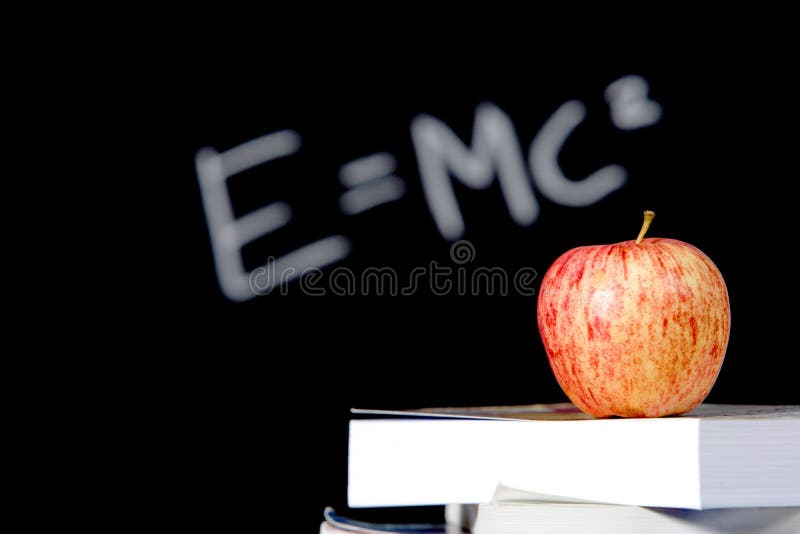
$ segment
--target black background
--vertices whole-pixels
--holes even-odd
[[[159,120],[150,125],[166,163],[159,168],[157,195],[169,206],[169,223],[158,230],[164,248],[143,247],[140,254],[163,274],[147,294],[151,308],[147,322],[153,348],[139,366],[147,378],[140,390],[159,467],[159,495],[149,505],[177,511],[191,523],[225,526],[271,524],[277,511],[299,532],[315,531],[325,505],[359,517],[384,519],[431,518],[441,510],[349,511],[346,506],[347,423],[351,407],[409,408],[422,406],[533,403],[565,400],[549,369],[537,329],[535,296],[435,295],[424,289],[411,296],[307,296],[293,282],[286,295],[272,294],[241,303],[229,302],[218,288],[194,162],[195,152],[208,145],[221,151],[264,134],[288,128],[302,135],[301,151],[229,182],[238,215],[275,200],[288,200],[296,211],[291,224],[245,250],[248,267],[321,236],[340,232],[353,240],[353,254],[340,264],[358,273],[369,267],[393,267],[402,275],[433,260],[448,265],[450,243],[439,235],[424,200],[409,131],[411,118],[423,112],[438,117],[469,144],[476,105],[492,101],[512,118],[524,155],[543,122],[565,101],[576,98],[587,105],[587,118],[566,144],[560,162],[567,175],[579,178],[610,162],[625,165],[630,178],[623,188],[588,208],[565,208],[536,195],[542,211],[533,226],[521,227],[512,222],[496,183],[483,192],[455,185],[469,240],[478,254],[470,266],[533,267],[541,276],[556,257],[573,246],[620,241],[636,237],[644,208],[658,213],[649,235],[678,238],[698,246],[714,260],[726,279],[731,299],[732,331],[725,364],[708,401],[730,403],[800,403],[794,367],[795,266],[789,256],[795,248],[793,183],[797,133],[796,84],[790,80],[793,62],[785,43],[752,39],[747,32],[686,43],[676,27],[667,46],[649,49],[632,36],[613,50],[599,50],[593,37],[567,51],[560,40],[528,40],[524,34],[418,41],[412,29],[389,35],[342,36],[332,29],[309,47],[307,38],[258,39],[242,44],[188,40],[162,57],[141,90],[158,105]],[[393,154],[409,191],[401,200],[353,217],[339,212],[337,168],[349,161],[381,150]],[[627,132],[612,127],[602,92],[609,83],[626,74],[639,74],[649,81],[651,98],[664,106],[663,118],[653,127]],[[391,50],[364,45],[379,38],[398,41]]]

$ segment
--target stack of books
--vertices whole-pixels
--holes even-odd
[[[351,508],[432,505],[448,505],[449,526],[426,526],[430,532],[469,531],[480,534],[603,532],[695,532],[800,533],[800,406],[754,406],[705,404],[686,415],[654,419],[592,419],[569,404],[479,408],[446,408],[404,411],[356,410],[350,424],[348,471],[348,503]],[[366,531],[408,532],[397,525],[360,525]],[[350,531],[346,520],[335,525],[326,519],[320,529],[333,528]]]

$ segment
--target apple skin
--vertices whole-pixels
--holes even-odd
[[[608,245],[584,246],[567,251],[554,262],[543,278],[538,299],[537,319],[540,333],[551,367],[560,386],[572,402],[582,411],[596,417],[659,417],[687,412],[699,405],[711,391],[723,363],[730,332],[730,305],[726,285],[720,271],[704,253],[690,244],[675,239],[647,238],[638,243],[631,241]]]

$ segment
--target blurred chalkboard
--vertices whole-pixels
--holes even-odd
[[[649,235],[672,237],[696,244],[714,260],[728,282],[733,320],[731,340],[723,370],[709,400],[746,403],[800,403],[792,367],[795,266],[787,256],[794,239],[791,156],[796,135],[796,93],[784,49],[763,43],[757,50],[735,44],[656,54],[630,46],[614,53],[569,53],[523,45],[484,47],[474,54],[446,42],[426,47],[409,45],[377,58],[351,47],[321,46],[312,54],[291,54],[270,43],[241,54],[203,49],[166,68],[169,80],[157,92],[168,142],[169,174],[163,176],[166,197],[174,201],[175,244],[167,254],[170,283],[162,290],[164,319],[156,327],[167,335],[168,355],[156,360],[166,431],[178,440],[181,471],[200,499],[222,513],[257,518],[271,506],[264,489],[278,486],[295,495],[289,510],[311,529],[328,503],[345,512],[346,427],[349,407],[409,408],[422,406],[553,402],[565,400],[549,369],[536,327],[534,294],[438,291],[424,284],[405,296],[368,291],[311,295],[297,278],[266,293],[233,297],[222,289],[196,162],[278,133],[276,157],[225,177],[234,219],[273,204],[290,208],[289,222],[241,247],[242,269],[252,271],[307,244],[334,236],[341,238],[338,257],[321,269],[321,287],[336,267],[360,276],[369,268],[389,268],[403,285],[419,267],[444,266],[470,274],[479,268],[536,272],[532,290],[554,258],[573,246],[634,239],[644,208],[658,213]],[[426,192],[415,125],[432,144],[455,138],[474,156],[473,135],[503,140],[485,161],[514,165],[514,156],[496,154],[516,144],[529,191],[506,195],[494,168],[484,189],[448,175],[464,227],[444,234]],[[565,108],[574,122],[553,160],[566,179],[575,184],[606,165],[624,170],[625,181],[596,200],[568,203],[535,175],[531,146],[545,128]],[[383,202],[370,209],[347,206],[346,193],[389,176],[394,178],[381,195],[360,197]],[[467,262],[455,263],[450,250],[457,241],[469,247]],[[525,196],[516,216],[508,205],[522,193],[536,199],[535,217]],[[624,112],[630,101],[648,104],[644,110]]]

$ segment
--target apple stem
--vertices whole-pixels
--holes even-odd
[[[655,216],[654,212],[647,209],[644,213],[644,218],[642,226],[637,238],[634,244],[640,244],[649,228]]]

